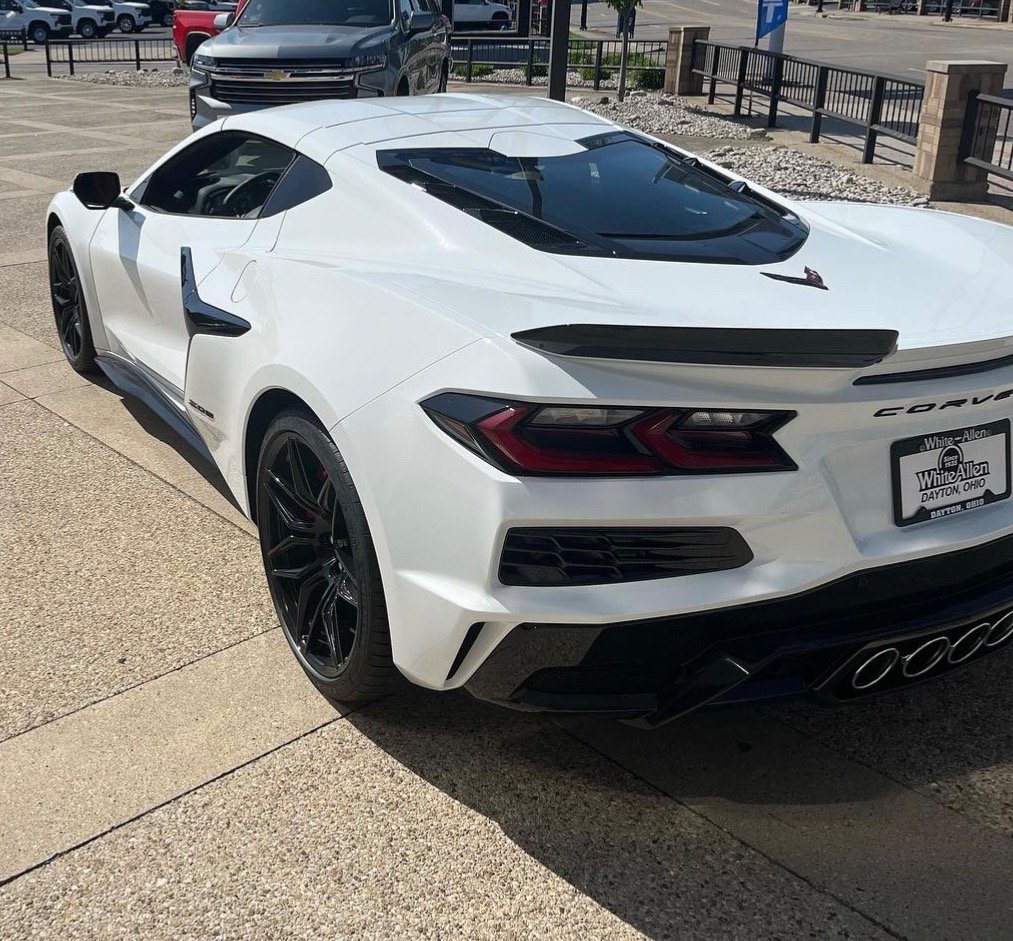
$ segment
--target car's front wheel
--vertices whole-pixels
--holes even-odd
[[[169,11],[164,14],[162,18],[162,26],[168,28],[172,28],[174,24],[173,12]]]
[[[129,34],[134,32],[136,27],[136,22],[133,16],[127,14],[123,14],[118,19],[117,23],[118,27],[122,33]]]
[[[79,23],[79,35],[84,39],[95,39],[97,32],[97,25],[92,21],[86,20]]]
[[[29,28],[30,36],[33,42],[38,45],[43,45],[49,40],[50,34],[50,29],[45,23],[35,23]]]
[[[81,287],[80,278],[69,240],[62,226],[56,226],[50,237],[48,251],[51,298],[56,325],[62,348],[69,363],[75,371],[84,374],[92,373],[96,369],[95,354],[85,300]]]
[[[270,425],[261,448],[256,481],[256,506],[262,553],[269,587],[286,639],[306,674],[327,698],[341,702],[366,702],[399,688],[403,681],[393,663],[384,592],[370,532],[357,492],[342,458],[332,440],[310,414],[296,409],[282,412]]]

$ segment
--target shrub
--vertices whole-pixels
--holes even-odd
[[[495,70],[492,65],[485,63],[473,63],[471,71],[472,79],[482,78],[492,74]],[[458,77],[465,78],[467,75],[467,63],[455,64],[453,74]]]

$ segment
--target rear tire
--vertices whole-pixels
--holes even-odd
[[[394,665],[383,586],[368,524],[349,472],[333,441],[310,412],[291,408],[280,413],[268,427],[259,456],[255,496],[262,554],[269,588],[286,640],[309,679],[325,697],[336,702],[367,702],[401,688],[405,682]]]
[[[57,226],[50,235],[48,252],[51,300],[58,334],[64,354],[72,368],[79,373],[87,375],[96,372],[95,353],[85,300],[78,271],[69,240],[62,226]]]
[[[136,22],[133,16],[127,14],[123,14],[118,18],[117,25],[121,32],[125,34],[129,34],[134,32],[136,27]]]

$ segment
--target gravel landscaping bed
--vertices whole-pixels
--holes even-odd
[[[622,103],[611,97],[606,103],[594,97],[572,96],[571,102],[603,117],[650,134],[676,134],[691,137],[704,137],[735,140],[762,139],[767,136],[763,129],[753,129],[740,121],[733,121],[693,105],[686,106],[679,98],[632,91]]]
[[[781,146],[758,146],[743,148],[728,146],[719,148],[702,155],[733,172],[792,199],[801,200],[841,200],[909,206],[927,204],[924,196],[904,187],[892,187],[819,158]]]
[[[79,73],[75,75],[62,75],[57,77],[66,80],[79,81],[93,84],[135,87],[160,88],[188,87],[190,77],[184,69],[177,67],[172,69],[157,69],[137,71],[133,70],[110,70],[103,72]]]

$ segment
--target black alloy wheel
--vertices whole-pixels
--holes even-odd
[[[62,348],[69,363],[78,373],[87,374],[95,371],[95,354],[85,301],[82,293],[78,271],[67,236],[62,227],[56,227],[51,234],[49,245],[49,272],[51,297],[55,321]]]
[[[365,516],[347,470],[332,441],[307,412],[287,411],[274,420],[265,437],[258,468],[256,501],[262,553],[270,592],[287,640],[305,672],[324,695],[336,701],[368,701],[400,687],[400,677],[392,661],[385,603],[376,557]]]

